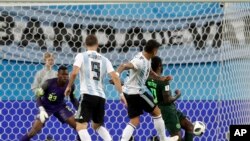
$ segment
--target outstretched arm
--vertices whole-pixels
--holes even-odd
[[[168,81],[172,80],[172,76],[168,75],[170,76],[161,76],[157,74],[151,69],[150,71],[149,78],[151,78],[155,80],[162,81]]]
[[[78,66],[74,66],[73,69],[73,70],[70,77],[69,82],[65,91],[65,96],[69,96],[72,90],[71,89],[72,86],[76,78],[78,73],[79,73],[80,68]]]
[[[82,65],[83,59],[81,58],[83,58],[81,54],[77,54],[77,57],[76,55],[73,67],[73,70],[70,76],[69,82],[66,89],[64,94],[66,95],[64,96],[69,96],[71,91],[71,88],[79,72]]]
[[[115,86],[119,93],[120,94],[124,93],[122,91],[122,87],[121,82],[119,77],[116,73],[115,71],[111,72],[109,74]]]
[[[116,75],[118,74],[114,71],[109,73],[114,84],[120,95],[121,102],[122,101],[125,105],[126,107],[127,105],[127,103],[123,93],[122,88],[121,82],[119,76],[120,75]]]
[[[115,86],[119,93],[120,98],[122,102],[126,105],[127,105],[127,103],[123,93],[122,88],[121,82],[119,77],[119,73],[115,72],[113,67],[110,61],[108,59],[106,64],[107,66],[107,71],[111,78],[113,83],[114,83]],[[124,69],[125,68],[120,68],[121,73]]]
[[[46,122],[45,121],[48,117],[48,115],[45,109],[42,104],[41,97],[44,96],[44,92],[46,92],[48,87],[48,81],[45,81],[42,85],[41,89],[40,87],[39,90],[36,91],[37,99],[37,106],[39,107],[40,115],[39,113],[39,118],[42,123]]]
[[[181,91],[180,90],[176,90],[175,92],[175,96],[172,96],[171,93],[169,86],[169,84],[165,85],[163,92],[163,99],[164,103],[169,104],[170,104],[176,101],[181,95]]]
[[[135,69],[136,69],[133,64],[129,62],[130,63],[124,63],[119,66],[117,70],[117,71],[120,75],[124,70]]]
[[[42,106],[41,97],[44,96],[44,92],[47,90],[48,86],[48,81],[46,81],[42,84],[41,88],[38,88],[35,92],[37,100],[37,105],[38,107]]]
[[[70,100],[73,105],[74,105],[75,109],[78,109],[79,103],[74,94],[75,87],[73,84],[72,89],[72,90],[70,94]]]

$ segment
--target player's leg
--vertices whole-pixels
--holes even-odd
[[[28,141],[39,132],[40,132],[44,124],[38,119],[36,119],[32,126],[31,130],[20,139],[20,141]]]
[[[78,134],[80,137],[81,141],[91,141],[91,138],[87,130],[88,124],[88,122],[83,122],[79,121],[81,122],[76,122],[76,129],[78,133]]]
[[[60,122],[65,123],[65,122],[73,128],[76,129],[76,120],[75,120],[73,111],[68,107],[70,106],[63,106],[58,112],[54,113],[54,116],[57,117]],[[60,108],[59,106],[58,108]]]
[[[93,110],[92,121],[93,119],[92,127],[100,136],[104,141],[112,141],[112,138],[110,134],[107,129],[103,126],[105,111],[105,99],[104,99],[100,97],[96,97],[96,102],[91,104],[96,104],[95,110],[94,108]]]
[[[89,120],[90,121],[92,113],[93,105],[91,101],[93,101],[90,95],[83,94],[85,95],[81,95],[81,99],[79,105],[80,105],[77,112],[75,117],[76,121],[76,129],[80,137],[81,141],[91,141],[91,138],[87,130],[88,124]]]
[[[129,123],[127,125],[123,131],[122,136],[122,137],[121,141],[128,141],[130,140],[132,136],[134,131],[139,124],[140,122],[139,116],[135,116],[137,117],[129,117],[130,119]]]
[[[194,137],[193,132],[193,127],[194,129],[193,125],[186,117],[182,112],[178,110],[177,112],[178,118],[179,116],[181,126],[185,131],[185,141],[193,141],[193,135]]]
[[[161,112],[158,106],[157,106],[152,110],[154,111],[150,112],[153,119],[154,126],[158,133],[161,141],[166,140],[165,137],[166,139],[165,130],[165,124],[162,117]]]
[[[76,121],[74,116],[70,116],[72,117],[69,117],[66,121],[72,128],[76,130]],[[77,133],[77,141],[80,141],[81,140],[79,135]]]
[[[66,121],[68,125],[69,125],[76,130],[76,121],[74,117],[75,116],[70,116],[72,117],[69,117]]]
[[[76,120],[75,120],[73,111],[67,106],[64,107],[60,109],[62,110],[57,111],[59,112],[54,113],[54,116],[58,118],[60,122],[61,121],[62,123],[66,123],[65,122],[74,129],[76,130]],[[77,137],[77,140],[80,140],[79,134]]]
[[[177,114],[177,111],[175,105],[159,105],[159,107],[161,111],[162,116],[165,124],[166,129],[168,130],[171,136],[178,136],[179,138],[179,140],[177,141],[181,141],[181,127],[179,118]]]
[[[132,136],[134,131],[139,124],[140,122],[139,116],[142,114],[143,114],[143,109],[141,108],[140,99],[139,101],[140,97],[139,95],[129,95],[125,94],[125,97],[127,101],[128,105],[128,115],[130,119],[130,121],[127,125],[123,131],[121,141],[129,141]]]
[[[162,117],[161,112],[158,106],[157,107],[153,101],[153,97],[146,93],[143,94],[139,96],[142,98],[140,98],[143,108],[146,112],[150,113],[153,119],[154,126],[157,131],[157,132],[159,135],[161,141],[162,141],[166,140],[165,129],[165,125]]]

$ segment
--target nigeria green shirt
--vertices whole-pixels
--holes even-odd
[[[157,104],[164,104],[163,97],[163,92],[166,91],[170,91],[169,86],[169,81],[165,82],[158,81],[153,79],[148,79],[146,82],[147,89],[148,88],[151,92],[153,96],[154,100],[154,102]]]

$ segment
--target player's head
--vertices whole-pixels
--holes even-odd
[[[147,42],[145,48],[144,46],[144,51],[151,55],[151,57],[154,57],[156,55],[159,48],[161,46],[160,43],[159,44],[156,40],[152,39],[148,41]]]
[[[154,56],[151,60],[151,67],[154,72],[158,72],[162,73],[163,71],[163,67],[161,58],[158,56]]]
[[[67,82],[67,81],[69,78],[68,70],[66,66],[60,66],[58,69],[58,75],[57,73],[58,79],[59,81],[64,83]]]
[[[54,57],[52,53],[45,52],[47,53],[44,54],[44,58],[45,66],[46,66],[50,67],[54,65]]]
[[[88,48],[97,49],[98,47],[98,40],[96,36],[91,34],[92,35],[88,35],[85,40],[86,47]]]

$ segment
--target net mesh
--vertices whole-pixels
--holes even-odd
[[[182,96],[176,103],[177,107],[192,121],[204,121],[207,126],[205,134],[200,137],[195,137],[195,141],[225,140],[225,134],[229,129],[229,124],[249,124],[250,89],[249,77],[250,63],[250,51],[249,46],[250,42],[249,25],[250,20],[249,9],[250,3],[161,3],[138,3],[116,4],[87,4],[77,5],[73,4],[57,5],[53,4],[49,5],[34,4],[29,6],[21,6],[17,4],[13,6],[0,6],[0,56],[1,60],[0,69],[0,105],[1,109],[0,120],[0,139],[5,140],[17,140],[29,130],[37,114],[37,109],[31,87],[36,72],[43,68],[43,53],[48,52],[54,53],[56,60],[55,71],[60,64],[68,65],[71,71],[75,55],[79,52],[85,51],[84,46],[85,37],[89,34],[96,34],[100,44],[99,52],[111,60],[114,66],[129,60],[137,53],[141,51],[147,40],[156,39],[162,46],[157,54],[164,59],[164,75],[172,75],[174,79],[171,83],[171,89],[178,89],[182,90]],[[108,83],[108,77],[104,81],[107,98],[105,124],[114,140],[119,140],[128,120],[126,110],[119,101],[114,87]],[[33,140],[43,140],[50,136],[55,140],[74,140],[77,133],[67,125],[61,123],[52,116],[43,129]],[[141,123],[134,135],[137,140],[146,140],[157,133],[153,128],[152,120],[148,114],[144,114],[141,118]],[[102,140],[93,130],[89,128],[92,140]],[[77,88],[76,93],[79,98],[79,82],[77,79]],[[122,80],[127,75],[123,73]]]

